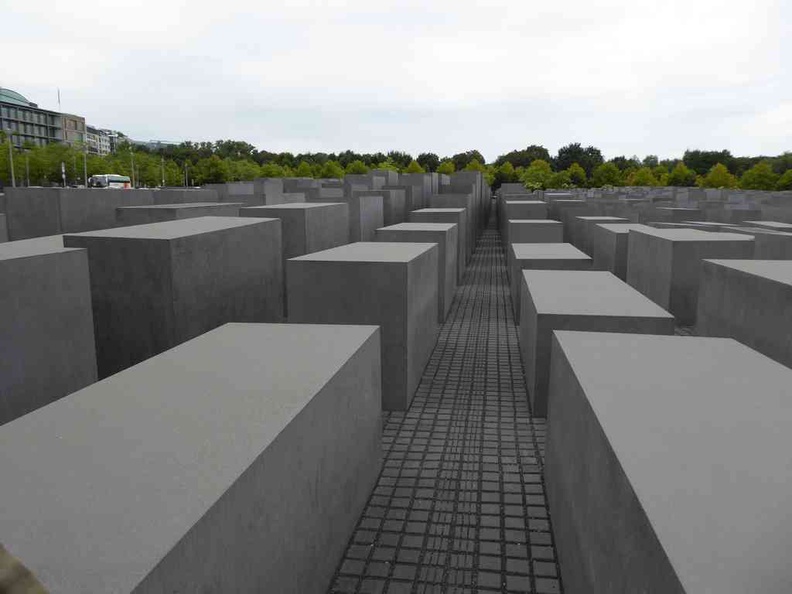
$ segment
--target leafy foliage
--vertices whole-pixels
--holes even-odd
[[[619,186],[623,185],[622,180],[621,173],[617,166],[611,162],[600,164],[595,168],[592,175],[592,185],[596,187],[609,186]]]
[[[530,145],[525,149],[512,151],[498,157],[494,163],[498,168],[508,162],[514,167],[528,167],[535,160],[540,159],[550,163],[551,158],[547,149],[540,145]]]
[[[667,185],[681,187],[690,186],[694,186],[696,182],[696,172],[688,167],[681,161],[679,161],[670,173],[668,179]]]
[[[697,181],[697,185],[706,188],[734,188],[738,187],[738,181],[737,177],[730,173],[725,165],[718,163],[711,167],[705,176],[700,176]]]
[[[580,143],[572,143],[559,149],[555,162],[555,166],[557,170],[564,170],[569,168],[572,164],[577,162],[585,171],[587,176],[591,177],[595,168],[604,162],[604,160],[600,150],[592,146],[585,147],[584,149]]]
[[[566,170],[569,176],[571,184],[577,187],[585,187],[587,182],[587,178],[585,170],[576,162],[575,162]]]
[[[781,176],[774,172],[770,164],[765,161],[755,165],[744,173],[740,179],[740,187],[744,189],[765,190],[775,190]]]
[[[449,160],[444,160],[438,165],[437,169],[437,173],[444,174],[451,174],[456,170],[453,161]]]
[[[409,164],[404,170],[404,173],[425,173],[424,168],[420,165],[418,161],[412,160]]]

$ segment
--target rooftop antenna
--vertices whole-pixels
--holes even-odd
[[[59,112],[61,112],[62,111],[61,106],[61,97],[60,90],[61,89],[57,88],[57,96]]]

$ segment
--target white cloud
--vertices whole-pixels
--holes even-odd
[[[792,16],[782,0],[757,0],[749,6],[736,0],[613,0],[554,3],[385,0],[278,1],[228,0],[222,3],[78,0],[67,4],[54,0],[0,1],[4,23],[0,54],[15,57],[4,62],[1,82],[45,106],[54,107],[55,86],[63,90],[64,109],[86,115],[89,122],[120,129],[141,138],[197,139],[240,138],[270,150],[401,150],[449,153],[476,148],[489,157],[536,142],[553,150],[573,140],[598,146],[607,154],[679,154],[686,148],[728,148],[738,154],[780,152],[788,148],[789,127],[785,103],[792,94],[792,81],[782,65],[790,50],[783,26]]]

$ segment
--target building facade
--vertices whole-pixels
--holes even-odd
[[[64,116],[60,113],[39,108],[37,104],[31,102],[17,92],[5,88],[0,88],[0,130],[11,135],[13,145],[19,148],[28,145],[41,146],[54,142],[64,142]],[[84,134],[84,119],[80,118],[83,123],[83,136]],[[68,116],[74,118],[77,116]]]
[[[76,145],[84,145],[86,141],[86,127],[85,118],[71,114],[61,114],[63,134],[63,142],[73,146]]]
[[[86,126],[86,142],[89,153],[101,156],[104,156],[112,152],[111,145],[111,137],[107,130],[98,129],[91,126]]]

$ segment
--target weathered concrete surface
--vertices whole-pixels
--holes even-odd
[[[233,321],[250,322],[281,321],[283,309],[281,242],[281,224],[279,220],[223,217],[203,217],[199,218],[63,236],[66,247],[87,247],[91,273],[91,287],[99,377],[106,377],[225,323]]]
[[[511,243],[507,252],[507,268],[510,284],[515,320],[519,325],[520,317],[520,306],[522,275],[521,270],[591,270],[592,259],[570,244],[561,243],[523,244]]]
[[[614,274],[622,280],[626,280],[629,229],[647,229],[645,225],[634,223],[617,223],[615,224],[597,224],[593,226],[591,237],[593,264],[593,269],[608,271]]]
[[[467,235],[464,231],[467,227],[467,211],[463,208],[428,208],[410,212],[410,222],[447,223],[457,224],[459,229],[458,234],[458,271],[457,282],[460,284],[464,275],[468,260],[472,253],[472,248],[467,241]]]
[[[508,221],[505,229],[504,245],[507,249],[510,243],[563,243],[563,225],[558,221],[549,219],[529,220],[517,220],[513,219]]]
[[[609,272],[595,271],[526,270],[521,272],[521,284],[520,347],[534,416],[547,417],[552,334],[554,330],[577,330],[582,331],[657,334],[673,335],[675,326],[674,317]]]
[[[507,200],[503,202],[503,207],[506,220],[521,219],[547,219],[548,206],[546,202],[534,200],[525,200],[519,201]]]
[[[88,592],[324,592],[380,470],[380,390],[379,331],[374,327],[229,324],[74,394],[0,428],[0,533],[7,548],[21,559],[51,592],[77,593]]]
[[[215,190],[203,189],[199,189],[164,188],[152,191],[154,204],[173,204],[203,202],[211,202],[215,203],[220,201]]]
[[[754,258],[758,260],[792,260],[792,232],[775,232],[771,233],[757,233],[754,235],[755,245]]]
[[[379,229],[377,229],[376,241],[393,242],[433,243],[438,244],[439,252],[438,279],[438,320],[441,324],[449,313],[457,287],[457,267],[459,226],[451,223],[404,223]]]
[[[207,216],[227,216],[234,217],[239,216],[240,207],[245,205],[241,203],[216,203],[199,202],[179,204],[120,207],[116,209],[116,226],[120,227],[147,224]]]
[[[468,257],[466,261],[469,261],[475,247],[476,234],[477,216],[473,194],[462,194],[452,193],[442,194],[432,194],[429,200],[429,204],[432,209],[439,208],[466,208],[465,230],[466,228],[465,240],[468,251]]]
[[[385,215],[384,199],[381,193],[359,190],[351,190],[340,199],[334,202],[343,201],[347,203],[349,210],[349,237],[351,242],[364,241],[373,241],[376,230],[384,225]]]
[[[712,233],[691,229],[631,229],[629,233],[628,248],[627,282],[660,306],[673,314],[682,325],[694,325],[697,306],[701,261],[710,258],[749,259],[753,257],[754,241],[752,236],[729,233]]]
[[[792,546],[792,518],[783,511],[792,496],[792,484],[786,480],[792,431],[792,407],[788,406],[792,371],[731,339],[598,333],[556,332],[553,345],[545,469],[546,487],[565,591],[599,594],[629,592],[741,594],[758,590],[774,594],[788,593],[792,575],[788,552]]]
[[[97,374],[88,261],[86,250],[64,249],[60,236],[3,243],[0,247],[0,426],[96,381]]]
[[[9,241],[9,239],[7,227],[6,216],[4,213],[0,213],[0,243],[4,243]]]
[[[298,323],[363,324],[380,325],[382,334],[382,410],[407,410],[411,402],[422,372],[434,347],[439,329],[437,321],[437,281],[440,249],[433,243],[398,243],[360,242],[292,259],[287,262],[287,285],[289,321]]]
[[[745,226],[752,227],[766,228],[772,230],[786,232],[792,232],[792,223],[773,221],[746,220],[742,222]]]
[[[357,190],[352,191],[351,195],[352,199],[356,199],[362,196],[377,196],[381,197],[383,206],[383,224],[387,226],[403,222],[407,219],[406,200],[406,196],[404,190],[365,190],[361,191]]]
[[[576,216],[571,221],[570,227],[572,243],[582,251],[588,255],[593,256],[592,238],[593,230],[598,224],[629,223],[628,219],[620,217],[602,216]]]
[[[792,367],[792,279],[792,261],[770,260],[704,260],[702,264],[696,323],[696,333],[702,336],[730,337],[787,366]]]
[[[640,222],[644,223],[657,221],[662,222],[679,223],[683,221],[706,220],[704,213],[700,208],[672,207],[657,207],[646,211],[641,218]]]

